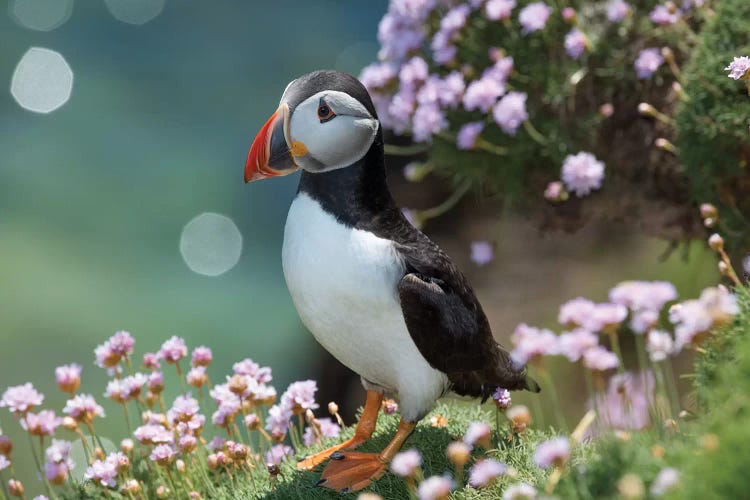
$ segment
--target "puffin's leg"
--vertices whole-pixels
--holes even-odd
[[[339,450],[348,450],[356,448],[368,440],[372,435],[376,427],[376,423],[383,398],[383,394],[375,391],[368,390],[365,405],[361,416],[358,423],[353,437],[335,446],[309,456],[299,461],[296,467],[301,470],[310,470],[329,458],[331,454]]]
[[[339,491],[343,493],[361,490],[382,476],[393,457],[397,453],[416,427],[416,423],[407,422],[402,419],[398,426],[398,430],[394,437],[381,453],[342,452],[338,451],[331,455],[331,460],[324,470],[318,485],[330,489]]]

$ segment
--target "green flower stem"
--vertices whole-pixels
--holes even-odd
[[[128,432],[128,436],[132,436],[132,431],[130,421],[129,413],[127,407],[127,403],[123,401],[121,404],[122,404],[123,411],[126,424],[126,427]]]
[[[458,203],[469,190],[472,184],[471,179],[465,179],[463,183],[444,201],[440,204],[436,206],[419,212],[419,217],[423,222],[430,219],[438,217],[449,211],[451,209]]]
[[[508,149],[504,147],[496,145],[479,137],[474,146],[475,149],[479,149],[499,156],[504,156],[508,154]]]
[[[26,432],[36,467],[43,481],[46,490],[50,498],[56,498],[47,479],[35,447],[34,442],[30,433]],[[44,452],[42,443],[43,437],[40,437],[41,454]],[[22,418],[26,418],[27,426],[29,428],[28,421],[26,415]]]
[[[618,373],[622,374],[626,372],[625,371],[624,361],[621,350],[618,334],[616,330],[612,330],[608,332],[610,340],[611,346],[617,357],[619,361],[618,368]]]
[[[540,367],[538,370],[545,384],[548,388],[553,404],[556,417],[560,428],[564,433],[568,434],[568,427],[564,417],[555,385],[553,382],[549,373],[544,367]]]
[[[598,419],[600,414],[598,408],[598,404],[595,390],[592,378],[591,371],[587,369],[584,369],[584,376],[587,392],[592,402],[592,406]]]
[[[530,120],[526,119],[523,124],[526,131],[533,140],[542,145],[546,145],[547,141],[546,137],[539,132],[533,125]]]
[[[99,446],[106,455],[106,451],[104,446],[100,438],[97,433],[96,433],[94,428],[93,423],[87,422],[87,426],[91,434],[96,441]]]
[[[663,364],[665,369],[667,373],[666,378],[668,390],[670,394],[670,398],[672,402],[672,404],[676,406],[674,414],[675,418],[679,416],[680,406],[681,408],[680,401],[679,392],[677,388],[676,381],[674,376],[674,372],[670,358],[666,358]]]
[[[646,351],[644,334],[636,334],[635,337],[636,348],[640,371],[643,375],[645,383],[646,380],[646,375],[648,370],[654,371],[650,364]],[[646,395],[648,402],[649,413],[651,421],[655,424],[658,420],[658,414],[655,401],[650,391],[646,390]],[[646,389],[648,388],[644,385]]]
[[[176,369],[180,383],[181,389],[183,394],[185,394],[189,391],[186,390],[185,382],[179,362],[180,361],[176,361],[175,364]]]

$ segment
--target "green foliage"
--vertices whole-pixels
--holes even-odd
[[[679,157],[686,170],[693,197],[697,200],[719,202],[733,210],[723,210],[735,226],[742,224],[742,229],[747,230],[747,221],[738,214],[750,211],[750,199],[747,186],[740,182],[740,178],[748,179],[747,167],[750,160],[750,138],[747,133],[750,122],[750,98],[745,84],[728,78],[722,70],[734,57],[750,54],[750,3],[745,0],[723,0],[715,3],[716,14],[706,24],[692,53],[692,57],[684,69],[684,88],[689,98],[678,106],[676,117]]]

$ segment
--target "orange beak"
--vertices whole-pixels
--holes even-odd
[[[295,171],[299,168],[293,159],[288,139],[289,117],[289,109],[287,103],[282,103],[261,128],[254,140],[249,151],[245,167],[244,178],[246,183],[266,178],[286,175]]]

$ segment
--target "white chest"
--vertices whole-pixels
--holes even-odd
[[[418,351],[406,328],[397,294],[398,283],[403,275],[403,265],[390,240],[380,238],[368,232],[347,227],[325,212],[316,201],[302,193],[292,203],[286,223],[282,256],[284,272],[289,290],[302,321],[320,343],[340,361],[369,381],[393,391],[409,393],[412,385],[420,385],[428,398],[436,399],[444,389],[445,379],[441,373],[431,368]]]

